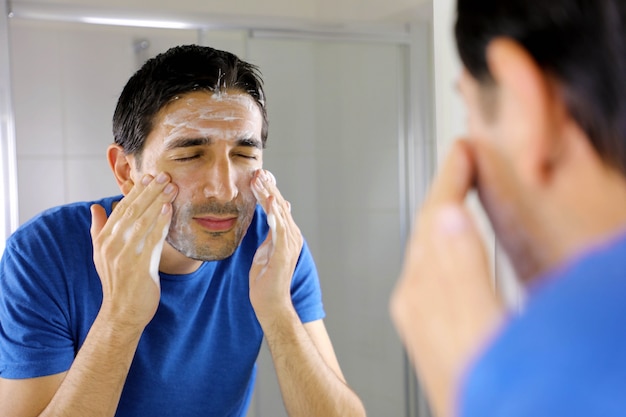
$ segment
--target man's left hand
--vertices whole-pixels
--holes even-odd
[[[303,237],[298,227],[291,216],[290,203],[284,199],[276,186],[275,179],[269,171],[260,170],[255,173],[251,183],[252,189],[259,203],[265,211],[270,229],[266,238],[255,254],[249,276],[250,280],[250,299],[258,319],[262,326],[270,324],[275,317],[286,312],[293,312],[294,308],[291,299],[290,289],[292,278],[303,244]]]

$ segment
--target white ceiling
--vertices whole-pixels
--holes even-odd
[[[23,3],[74,5],[85,7],[97,7],[135,10],[140,9],[150,10],[150,12],[207,13],[263,18],[285,18],[302,19],[318,22],[385,22],[402,23],[417,20],[430,20],[432,15],[432,0],[178,0],[174,1],[170,0],[13,0],[14,4]]]

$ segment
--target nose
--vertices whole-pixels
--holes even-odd
[[[212,162],[206,169],[204,192],[204,196],[209,199],[212,198],[220,202],[229,202],[235,199],[238,193],[238,189],[234,178],[235,174],[230,159],[227,157],[219,157],[212,161]]]

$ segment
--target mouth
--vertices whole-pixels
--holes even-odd
[[[214,232],[226,232],[234,227],[238,219],[237,217],[215,217],[209,216],[207,217],[195,217],[194,219],[200,226],[209,231]]]

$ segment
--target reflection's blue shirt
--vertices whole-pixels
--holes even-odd
[[[512,318],[469,371],[460,394],[460,415],[464,417],[558,417],[626,416],[626,235],[614,240],[592,250],[542,279],[530,290],[528,303],[520,316]]]

